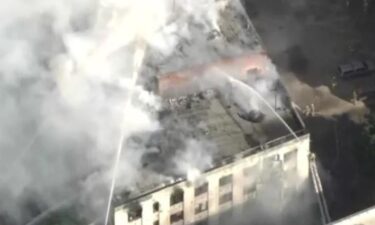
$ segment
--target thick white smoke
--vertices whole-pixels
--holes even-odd
[[[355,97],[355,96],[349,101],[340,98],[334,95],[328,86],[324,86],[312,87],[305,83],[297,79],[294,74],[285,74],[283,78],[292,98],[300,108],[304,112],[309,116],[320,116],[332,119],[336,116],[347,114],[352,121],[356,123],[363,123],[367,120],[365,118],[369,111],[365,104],[362,100]]]
[[[133,55],[137,48],[136,43],[142,41],[146,46],[146,53],[162,61],[172,54],[183,38],[203,42],[208,32],[217,29],[218,9],[223,6],[213,0],[192,1],[164,0],[151,1],[143,0],[120,1],[112,0],[104,1],[78,0],[53,1],[41,0],[29,1],[25,0],[5,1],[0,10],[0,51],[2,58],[0,65],[0,98],[2,105],[0,112],[0,215],[18,224],[31,220],[40,209],[48,208],[79,193],[89,197],[91,192],[95,192],[95,205],[103,206],[109,184],[116,147],[122,124],[128,136],[134,133],[144,132],[162,129],[154,117],[160,106],[159,98],[146,91],[140,86],[132,86]],[[132,187],[141,179],[138,175],[142,155],[146,150],[127,144],[121,161],[118,187]],[[123,107],[130,90],[134,91],[132,102],[125,110]],[[192,58],[203,53],[193,50],[187,54]],[[186,25],[192,21],[198,27],[190,27]],[[27,206],[27,201],[31,201],[33,206]],[[198,29],[203,37],[197,37]],[[121,124],[124,112],[125,122]],[[186,160],[190,160],[187,154]]]

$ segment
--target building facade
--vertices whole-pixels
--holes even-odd
[[[303,188],[309,177],[310,135],[305,132],[303,123],[289,102],[285,106],[286,110],[280,109],[275,102],[280,102],[276,93],[276,85],[269,85],[274,87],[275,94],[266,100],[274,102],[274,110],[283,117],[297,134],[286,134],[287,130],[273,114],[268,114],[263,122],[250,122],[240,118],[235,106],[229,107],[218,100],[208,101],[212,103],[199,103],[199,107],[188,106],[181,115],[177,113],[177,118],[190,117],[198,117],[197,121],[202,121],[213,128],[208,132],[212,142],[218,143],[224,157],[219,160],[209,169],[198,175],[195,171],[169,183],[164,183],[154,188],[143,191],[136,195],[125,199],[113,206],[113,225],[169,225],[206,224],[215,225],[219,224],[224,220],[241,216],[246,206],[257,202],[259,198],[272,203],[276,208],[281,208],[285,201],[298,190]],[[204,58],[195,63],[197,56],[192,54],[192,60],[184,53],[185,58],[181,60],[176,56],[170,57],[167,61],[171,67],[157,65],[159,73],[165,75],[158,77],[157,93],[164,98],[174,98],[201,91],[203,80],[198,78],[217,70],[241,80],[245,80],[249,70],[264,75],[262,79],[269,77],[272,81],[267,84],[276,84],[269,75],[276,71],[260,45],[260,39],[239,1],[230,1],[222,0],[215,3],[227,5],[220,10],[218,24],[221,32],[221,37],[205,40],[209,44],[199,51],[206,52],[205,56],[218,56],[218,58]],[[243,50],[239,57],[237,52],[222,46],[232,47]],[[180,62],[190,62],[182,68],[178,66]],[[204,89],[217,88],[205,84]],[[204,62],[215,62],[202,67]],[[192,68],[191,64],[200,66]],[[288,96],[283,93],[279,96]]]
[[[231,211],[230,216],[235,216],[243,213],[241,209],[244,203],[249,204],[264,192],[270,201],[280,204],[288,193],[293,192],[303,186],[309,176],[309,152],[310,136],[302,131],[297,133],[299,138],[290,135],[268,142],[261,146],[247,150],[227,158],[193,180],[185,179],[177,180],[173,183],[164,185],[127,201],[123,204],[114,208],[114,225],[171,225],[194,224],[220,224],[220,215],[228,215],[224,212]],[[269,188],[275,191],[267,192]]]

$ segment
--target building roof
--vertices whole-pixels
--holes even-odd
[[[291,134],[285,127],[267,107],[260,102],[258,110],[265,116],[258,121],[253,121],[241,116],[242,110],[235,101],[228,99],[218,89],[209,89],[181,96],[177,91],[175,97],[169,95],[163,99],[163,109],[160,113],[159,120],[163,129],[147,135],[149,140],[143,144],[152,150],[145,154],[143,158],[144,171],[140,171],[144,176],[144,182],[139,183],[134,192],[124,192],[127,194],[117,196],[117,204],[121,204],[128,198],[132,198],[171,182],[173,183],[185,179],[187,170],[180,169],[181,161],[185,160],[193,164],[187,166],[204,171],[213,167],[219,162],[226,158],[250,149],[260,151],[256,147],[283,136]],[[267,101],[275,101],[271,105],[283,118],[295,132],[301,130],[301,125],[295,116],[295,112],[288,101],[287,95],[277,79],[272,81],[279,85],[271,97],[262,92]],[[208,157],[203,163],[197,162],[195,156],[183,155],[187,152],[191,152],[202,158]],[[255,98],[250,93],[250,98]],[[169,75],[168,79],[174,79]],[[191,141],[196,144],[190,145]],[[235,91],[239,88],[234,87]],[[262,90],[266,92],[271,90]],[[248,84],[243,83],[246,87]]]
[[[204,136],[218,148],[217,154],[224,156],[233,154],[233,152],[238,152],[246,149],[249,147],[240,128],[221,103],[219,98],[216,95],[218,94],[213,90],[207,90],[207,91],[178,98],[172,99],[168,99],[168,107],[172,112],[174,117],[181,121],[187,120],[191,125],[195,127],[192,131],[195,137]]]
[[[302,128],[300,122],[296,117],[285,89],[279,81],[277,72],[272,63],[262,49],[257,33],[248,19],[239,1],[229,1],[222,11],[218,22],[221,32],[217,37],[209,38],[212,33],[201,32],[191,29],[193,40],[186,40],[182,37],[181,43],[172,55],[164,58],[155,50],[148,51],[147,61],[150,68],[157,68],[153,72],[158,74],[157,79],[157,92],[163,98],[164,106],[159,119],[163,129],[152,134],[148,134],[149,138],[144,144],[152,149],[143,158],[144,171],[140,172],[144,178],[133,191],[127,190],[114,197],[115,205],[119,205],[128,199],[133,198],[156,188],[185,179],[187,171],[181,171],[175,160],[186,157],[193,157],[184,155],[187,148],[200,149],[205,151],[192,152],[206,159],[202,165],[193,165],[202,171],[215,166],[215,162],[249,149],[254,149],[258,146],[276,138],[290,134],[270,109],[249,91],[247,85],[254,89],[270,103],[273,109],[283,117],[293,130],[297,131]],[[220,81],[224,77],[234,77],[239,82]],[[203,53],[197,55],[197,49]]]

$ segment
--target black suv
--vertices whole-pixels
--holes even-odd
[[[338,68],[339,72],[339,76],[344,79],[353,78],[362,76],[371,75],[375,70],[375,66],[373,62],[367,60],[365,61],[353,61],[349,63],[341,65]]]

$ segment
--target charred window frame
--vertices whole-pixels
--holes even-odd
[[[137,204],[133,205],[129,207],[128,216],[128,222],[132,222],[132,221],[140,219],[142,216],[142,209],[141,205]]]
[[[195,196],[199,196],[200,195],[208,192],[208,184],[206,181],[205,183],[195,188]]]
[[[170,222],[171,224],[179,221],[184,219],[184,215],[183,211],[179,211],[181,212],[178,212],[174,214],[170,215]]]
[[[219,181],[219,186],[224,186],[228,184],[232,184],[233,176],[234,175],[226,175],[228,176],[221,177]]]
[[[159,212],[160,208],[160,206],[159,202],[154,202],[153,205],[153,211],[154,213]]]
[[[183,190],[178,188],[179,189],[175,189],[170,197],[170,204],[171,206],[182,202],[184,201],[184,194]]]

